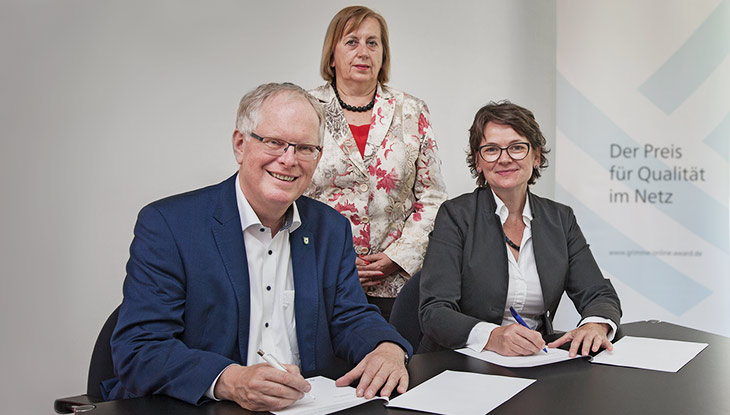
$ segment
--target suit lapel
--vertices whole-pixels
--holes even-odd
[[[320,305],[318,301],[320,297],[318,290],[321,285],[318,278],[314,247],[317,242],[313,233],[308,227],[308,222],[306,207],[302,208],[303,203],[298,203],[297,206],[301,217],[302,225],[290,235],[290,240],[295,292],[295,307],[296,329],[302,370],[314,370],[317,366],[315,349],[317,330],[317,316]]]
[[[383,89],[378,83],[376,102],[372,111],[371,125],[364,154],[363,161],[365,166],[370,165],[375,155],[381,146],[390,128],[395,111],[396,101],[390,92],[386,89]]]
[[[364,156],[360,155],[357,145],[344,115],[336,98],[332,87],[328,85],[322,92],[320,100],[324,103],[327,116],[326,128],[329,134],[355,169],[364,175],[368,175],[367,167],[371,164],[382,144],[391,126],[396,108],[396,100],[392,93],[378,83],[376,100],[371,119],[371,125],[368,136]]]
[[[346,118],[338,102],[331,85],[327,85],[323,90],[319,89],[316,91],[322,93],[320,100],[324,105],[327,117],[326,128],[330,136],[351,163],[354,168],[360,171],[361,174],[367,175],[367,170],[363,161],[363,157],[360,154]]]
[[[543,295],[543,299],[546,309],[550,306],[549,299],[560,298],[562,295],[563,285],[559,278],[555,275],[555,264],[556,258],[560,258],[561,254],[555,250],[558,245],[552,235],[559,235],[561,231],[557,229],[551,229],[544,212],[543,205],[528,190],[528,195],[533,218],[531,222],[532,241],[536,266],[539,277]]]
[[[250,320],[250,287],[245,248],[236,198],[235,189],[236,184],[235,176],[223,183],[220,200],[214,212],[213,233],[215,240],[229,279],[234,290],[238,308],[238,343],[242,364],[247,364],[249,324]]]
[[[475,225],[475,229],[484,229],[488,230],[481,237],[485,241],[481,249],[486,251],[481,257],[480,269],[487,275],[494,275],[484,283],[484,289],[495,294],[489,296],[486,291],[483,298],[496,298],[501,299],[488,307],[500,324],[504,312],[507,299],[509,280],[508,256],[500,219],[496,212],[496,203],[490,187],[486,185],[479,193],[479,205],[487,208],[478,210],[486,224],[483,228]],[[497,257],[498,261],[491,261]]]

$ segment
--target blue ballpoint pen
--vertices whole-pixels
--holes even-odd
[[[518,323],[527,328],[530,329],[530,328],[524,321],[515,309],[511,306],[510,307],[510,312],[511,314],[515,319]],[[544,353],[548,353],[547,349],[543,348]]]

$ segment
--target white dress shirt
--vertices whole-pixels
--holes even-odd
[[[503,317],[502,326],[516,323],[509,310],[511,305],[516,310],[531,329],[538,329],[541,322],[541,316],[545,310],[543,296],[536,264],[532,242],[531,223],[532,217],[529,199],[527,197],[522,214],[522,218],[525,225],[520,246],[518,259],[516,260],[511,250],[507,246],[509,283],[506,303]],[[485,322],[480,322],[471,329],[467,342],[466,347],[478,352],[484,349],[493,330],[501,325]],[[492,191],[497,206],[495,212],[500,218],[501,223],[503,226],[509,215],[508,209],[502,200]],[[612,340],[616,331],[616,325],[610,320],[599,317],[587,317],[580,322],[579,326],[591,322],[606,323],[612,326],[607,339]]]
[[[294,303],[295,297],[289,235],[301,225],[301,219],[295,202],[286,212],[283,226],[272,239],[271,229],[263,225],[243,194],[236,175],[236,195],[248,266],[250,290],[250,314],[247,359],[247,366],[265,362],[256,352],[260,349],[274,356],[283,364],[300,365],[299,351],[297,342]],[[206,393],[209,398],[216,399],[213,393],[220,373]]]

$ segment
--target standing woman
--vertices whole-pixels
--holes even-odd
[[[325,36],[320,69],[326,84],[309,92],[324,104],[326,115],[326,129],[321,160],[306,195],[329,204],[351,221],[354,247],[358,256],[356,264],[360,280],[370,303],[377,305],[387,320],[396,296],[409,277],[421,268],[428,240],[426,236],[431,230],[439,206],[447,198],[428,110],[424,102],[410,95],[386,86],[390,67],[390,55],[387,24],[381,15],[364,6],[350,6],[338,12],[331,21]]]
[[[571,208],[531,193],[528,187],[540,177],[540,170],[547,166],[545,139],[531,111],[509,102],[491,103],[479,109],[470,128],[468,165],[478,184],[476,191],[445,202],[439,210],[423,267],[420,288],[420,318],[424,336],[420,346],[422,352],[468,347],[475,351],[488,350],[504,355],[529,355],[539,352],[546,345],[541,335],[553,335],[552,321],[563,293],[567,293],[581,316],[580,325],[547,346],[556,348],[571,340],[570,355],[587,354],[602,347],[610,349],[621,315],[619,299],[610,281],[604,278],[577,223]],[[511,307],[523,318],[530,329],[516,323]]]

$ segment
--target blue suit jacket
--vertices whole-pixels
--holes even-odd
[[[116,377],[101,384],[109,400],[152,394],[165,394],[197,405],[205,400],[204,394],[218,374],[229,364],[237,363],[245,365],[248,347],[250,304],[248,267],[235,193],[236,180],[234,176],[220,184],[154,202],[141,210],[135,228],[124,286],[124,298],[111,343]],[[332,208],[302,196],[296,201],[303,224],[290,235],[291,253],[294,275],[296,328],[302,371],[317,371],[334,365],[339,357],[354,365],[384,340],[400,344],[411,355],[411,346],[379,314],[374,306],[368,305],[357,276],[350,226],[347,220]]]

